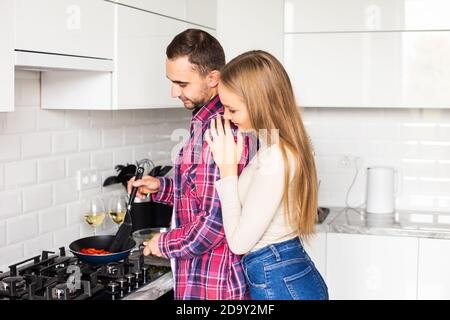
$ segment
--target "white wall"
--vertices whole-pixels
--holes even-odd
[[[120,184],[78,192],[76,181],[76,172],[81,169],[96,169],[102,174],[102,182],[108,176],[117,174],[113,165],[130,163],[145,158],[150,158],[158,164],[171,164],[170,151],[179,141],[170,141],[170,135],[174,129],[180,128],[189,129],[190,112],[181,109],[125,111],[84,111],[40,110],[39,72],[16,71],[16,110],[10,113],[0,113],[0,270],[5,271],[8,265],[39,253],[43,250],[50,250],[69,245],[72,241],[83,236],[92,235],[92,229],[82,221],[78,204],[80,199],[97,195],[106,198],[112,193],[125,193],[125,189]],[[105,227],[98,233],[107,233],[116,228],[107,216]]]

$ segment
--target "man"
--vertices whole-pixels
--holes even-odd
[[[224,235],[219,197],[216,192],[214,182],[220,178],[219,170],[203,137],[212,119],[225,111],[218,97],[218,83],[221,69],[225,63],[225,57],[223,49],[218,41],[208,33],[197,29],[188,29],[175,37],[167,48],[166,72],[168,79],[172,82],[171,95],[181,100],[186,108],[193,111],[190,132],[190,137],[178,155],[174,168],[174,178],[167,178],[146,176],[136,182],[132,178],[128,184],[128,193],[132,186],[139,187],[137,196],[142,198],[152,193],[153,201],[174,205],[174,215],[170,231],[153,237],[146,245],[143,253],[174,259],[175,299],[248,299],[247,287],[239,256],[234,255],[230,250]],[[244,157],[248,156],[247,148],[244,152]],[[239,172],[244,167],[240,165]]]

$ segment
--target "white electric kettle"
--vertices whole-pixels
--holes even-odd
[[[395,198],[401,193],[401,183],[402,181],[401,172],[398,168],[383,166],[373,166],[367,168],[367,179],[366,202],[366,213],[389,214],[393,214],[395,211]]]

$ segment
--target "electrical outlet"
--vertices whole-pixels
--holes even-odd
[[[338,162],[337,164],[338,168],[345,168],[343,169],[350,168],[355,168],[355,165],[359,165],[361,163],[356,164],[354,163],[362,160],[362,157],[355,155],[345,154],[338,157]]]
[[[77,173],[78,191],[80,191],[97,187],[101,186],[100,176],[98,171],[94,169],[93,170],[89,169],[85,169],[83,170],[79,170]]]

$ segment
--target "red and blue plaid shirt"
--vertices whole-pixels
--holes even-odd
[[[240,262],[240,257],[232,253],[226,240],[223,225],[219,197],[215,188],[215,181],[220,179],[219,169],[215,163],[207,143],[203,138],[206,130],[210,125],[210,120],[219,114],[223,114],[224,109],[217,95],[206,105],[195,111],[191,120],[190,137],[178,154],[174,167],[174,178],[159,178],[161,184],[160,191],[153,195],[153,199],[158,202],[174,205],[175,224],[170,231],[160,236],[158,246],[162,255],[168,258],[175,258],[174,283],[175,299],[181,300],[194,299],[248,299],[247,285]],[[248,148],[244,147],[244,159],[248,159]],[[238,172],[242,171],[245,163],[239,165]]]

